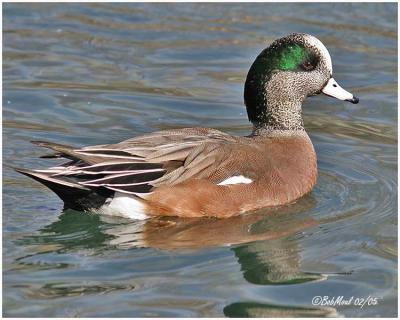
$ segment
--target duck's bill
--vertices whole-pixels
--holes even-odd
[[[351,103],[356,104],[359,102],[359,99],[355,96],[338,85],[336,81],[332,78],[330,78],[330,79],[322,90],[323,93],[329,96],[336,98],[340,100],[351,102]]]

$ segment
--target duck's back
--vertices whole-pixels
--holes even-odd
[[[310,192],[316,181],[317,175],[316,155],[312,143],[305,132],[298,135],[286,136],[240,138],[232,143],[225,143],[208,156],[213,160],[210,165],[199,172],[194,178],[190,178],[173,185],[167,183],[158,187],[153,193],[148,196],[146,210],[149,214],[166,215],[176,215],[192,217],[197,216],[210,216],[227,217],[248,211],[270,206],[275,206],[287,204]]]

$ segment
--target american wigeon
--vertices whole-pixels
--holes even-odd
[[[214,129],[202,128],[191,128],[161,131],[129,139],[116,144],[79,148],[47,142],[34,141],[37,145],[51,149],[56,152],[49,157],[70,159],[67,163],[44,170],[16,170],[50,187],[64,202],[66,207],[82,210],[97,210],[100,214],[119,215],[134,219],[144,219],[150,216],[170,216],[193,217],[203,216],[228,217],[260,208],[288,204],[311,191],[317,180],[317,160],[313,145],[304,128],[302,116],[302,103],[306,97],[321,93],[357,104],[359,99],[341,88],[332,77],[332,61],[327,49],[318,39],[310,35],[296,33],[276,40],[257,57],[248,73],[244,90],[244,98],[248,116],[253,125],[252,134],[244,137],[233,136]]]

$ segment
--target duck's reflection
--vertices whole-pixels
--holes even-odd
[[[309,318],[338,317],[339,315],[335,309],[331,307],[308,307],[284,305],[279,305],[251,302],[237,302],[229,305],[224,308],[223,312],[225,316],[235,318],[250,318],[248,317],[257,318]]]
[[[104,231],[113,237],[109,244],[126,249],[134,247],[149,247],[164,250],[176,250],[199,249],[220,246],[230,246],[238,259],[244,276],[247,281],[257,284],[284,284],[297,283],[324,279],[322,275],[301,272],[298,243],[293,235],[297,234],[306,229],[317,225],[317,221],[303,212],[315,205],[314,199],[310,196],[294,205],[256,212],[251,214],[224,219],[206,219],[158,218],[146,221],[118,224]],[[108,217],[101,217],[104,222],[113,223]]]
[[[192,218],[188,219],[176,218],[157,218],[142,222],[126,223],[117,225],[104,231],[115,238],[110,241],[110,244],[118,246],[120,248],[143,247],[148,247],[166,250],[189,249],[201,249],[210,247],[234,245],[262,240],[271,240],[281,238],[305,229],[316,224],[315,220],[309,217],[305,218],[294,217],[289,219],[282,219],[281,215],[272,216],[266,216],[265,212],[258,212],[252,214],[234,217],[228,219]],[[106,217],[102,217],[102,221],[110,223],[110,219]]]
[[[256,242],[236,247],[232,249],[237,257],[243,273],[244,278],[250,283],[266,285],[296,284],[305,282],[325,279],[325,275],[303,272],[301,271],[300,256],[299,254],[300,250],[296,241],[292,239],[284,239],[274,239],[267,241]]]
[[[114,237],[109,243],[122,248],[143,247],[150,247],[165,250],[200,249],[219,246],[237,245],[256,241],[281,239],[316,225],[317,221],[309,216],[298,214],[300,207],[304,213],[306,208],[315,205],[312,196],[294,205],[255,212],[225,219],[203,218],[188,218],[190,219],[167,217],[154,218],[149,220],[128,223],[117,220],[113,217],[101,216],[103,222],[116,225],[104,231]],[[234,249],[237,254],[240,250]]]
[[[323,279],[321,275],[301,272],[298,238],[303,230],[317,225],[317,221],[306,213],[315,205],[315,200],[309,195],[294,205],[256,212],[226,219],[187,219],[166,217],[132,222],[121,218],[84,214],[74,211],[65,211],[58,220],[42,229],[40,234],[29,240],[30,244],[37,238],[40,243],[57,243],[59,248],[70,249],[86,247],[103,247],[125,249],[144,247],[165,250],[195,250],[213,247],[229,246],[236,256],[246,280],[256,284],[286,284],[304,282]]]
[[[113,250],[114,248],[125,249],[144,247],[162,250],[196,250],[214,247],[229,246],[236,257],[244,277],[249,283],[265,285],[285,285],[326,279],[323,275],[303,272],[301,268],[301,247],[302,231],[318,225],[318,221],[312,218],[309,213],[315,206],[315,200],[309,195],[293,205],[225,219],[185,219],[166,217],[134,222],[119,218],[87,214],[70,210],[63,212],[58,220],[43,228],[38,235],[27,237],[21,240],[39,246],[37,253],[52,251],[69,252],[84,248]],[[226,316],[260,316],[267,317],[275,315],[284,316],[330,316],[336,313],[335,309],[308,307],[296,307],[280,305],[273,305],[248,301],[238,301],[227,306],[224,310]]]

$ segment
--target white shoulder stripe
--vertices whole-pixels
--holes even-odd
[[[219,183],[218,185],[224,185],[241,184],[249,184],[253,182],[252,180],[241,175],[239,176],[234,176],[227,179]]]

